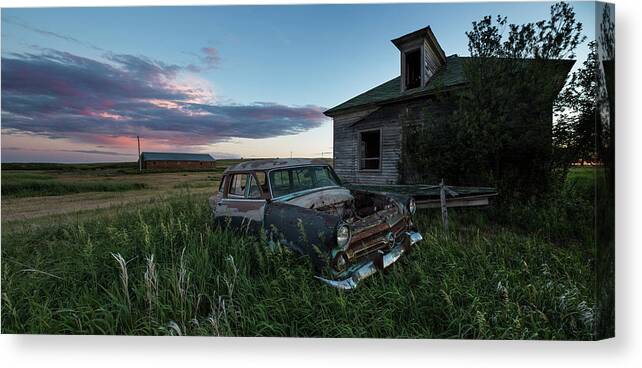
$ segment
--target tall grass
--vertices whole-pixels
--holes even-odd
[[[596,176],[603,175],[603,168],[571,168],[565,182],[561,187],[553,189],[548,195],[537,200],[527,200],[517,203],[506,203],[501,207],[491,207],[488,212],[490,218],[503,225],[525,234],[534,234],[550,242],[563,246],[574,246],[584,248],[594,248],[595,182]]]
[[[555,246],[539,235],[527,236],[488,222],[482,216],[473,224],[453,211],[449,233],[442,231],[438,214],[420,213],[417,222],[425,239],[418,247],[385,272],[372,276],[351,293],[333,289],[314,279],[311,263],[283,247],[269,247],[264,239],[211,228],[209,210],[204,196],[185,195],[110,217],[89,219],[83,222],[17,230],[2,236],[2,327],[4,333],[273,336],[447,338],[540,339],[593,339],[593,287],[592,256],[578,248]]]

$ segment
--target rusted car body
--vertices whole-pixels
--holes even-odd
[[[329,165],[320,160],[300,159],[247,161],[228,168],[223,175],[218,192],[209,199],[215,224],[251,232],[263,231],[270,241],[280,243],[310,258],[319,274],[317,278],[337,288],[350,289],[356,287],[359,281],[392,264],[422,238],[411,221],[416,206],[411,198],[399,195],[391,195],[359,190],[350,190],[342,186],[340,180]]]

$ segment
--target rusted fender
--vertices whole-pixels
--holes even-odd
[[[302,254],[309,256],[318,271],[328,264],[328,257],[331,249],[336,245],[336,229],[341,220],[339,216],[323,213],[282,202],[274,201],[266,205],[264,216],[264,228],[270,240],[277,241]]]

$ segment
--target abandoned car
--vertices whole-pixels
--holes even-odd
[[[391,265],[423,237],[412,224],[411,216],[416,210],[414,199],[405,196],[350,189],[342,186],[340,180],[331,167],[321,160],[303,159],[276,159],[247,161],[228,168],[224,173],[217,193],[209,199],[215,224],[253,232],[264,231],[270,242],[278,242],[299,253],[310,257],[318,274],[317,278],[332,286],[343,289],[352,289],[363,279]]]

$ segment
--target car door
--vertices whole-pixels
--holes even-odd
[[[266,201],[261,188],[257,181],[256,177],[251,173],[237,173],[229,175],[227,188],[224,192],[223,198],[217,203],[217,207],[215,213],[215,218],[217,222],[245,232],[255,232],[261,227],[263,218]]]

